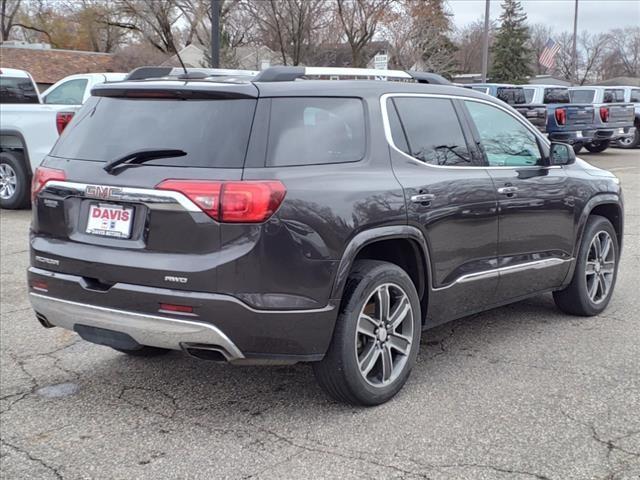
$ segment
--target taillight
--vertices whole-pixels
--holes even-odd
[[[221,222],[236,223],[260,223],[272,216],[281,204],[286,194],[286,187],[279,181],[214,181],[180,180],[169,179],[158,184],[156,188],[166,190],[173,190],[184,194],[213,219]]]
[[[32,202],[34,201],[38,193],[43,189],[47,182],[55,180],[64,181],[66,178],[65,172],[61,170],[45,167],[37,167],[37,168],[33,176],[32,182],[31,195]]]
[[[600,107],[600,115],[602,122],[608,122],[609,118],[609,108],[607,107]]]
[[[555,115],[556,121],[558,125],[565,125],[566,123],[566,110],[563,108],[557,108],[555,111]]]
[[[193,314],[193,308],[192,306],[173,304],[164,303],[160,303],[160,310],[179,313],[184,313]]]
[[[74,115],[74,112],[57,112],[56,117],[56,125],[58,133],[61,134],[72,119]]]

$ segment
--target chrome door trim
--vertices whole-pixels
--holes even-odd
[[[488,170],[515,169],[521,170],[526,169],[559,169],[563,166],[524,166],[520,167],[510,166],[497,166],[481,165],[459,166],[434,165],[425,163],[407,154],[401,150],[394,144],[392,136],[387,107],[387,102],[388,98],[401,97],[436,98],[452,99],[467,101],[472,101],[489,105],[499,109],[510,115],[528,129],[538,139],[548,146],[551,144],[533,125],[527,125],[524,118],[517,118],[522,116],[494,102],[467,96],[450,94],[405,93],[387,93],[380,96],[380,105],[382,113],[383,126],[386,140],[389,146],[398,153],[410,160],[425,167],[454,170],[467,169],[478,169],[483,168]]]
[[[479,280],[491,279],[503,275],[522,272],[529,270],[536,270],[560,265],[569,262],[573,262],[574,258],[565,259],[557,258],[547,258],[530,262],[478,272],[463,275],[447,285],[432,289],[435,291],[445,290],[459,284],[467,283]]]
[[[70,196],[82,196],[89,199],[94,199],[98,201],[117,201],[142,203],[151,209],[160,210],[179,209],[183,209],[189,212],[202,212],[200,208],[182,193],[176,191],[151,189],[131,187],[125,187],[97,184],[90,184],[55,180],[46,183],[42,191],[45,192],[50,189],[57,188],[64,189],[70,191]],[[117,197],[109,198],[101,198],[85,195],[87,187],[94,187],[96,186],[103,188],[113,187],[119,190]]]

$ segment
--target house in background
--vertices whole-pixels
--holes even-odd
[[[548,85],[567,86],[571,86],[572,84],[571,82],[564,79],[557,78],[550,75],[536,75],[535,77],[529,78],[529,84],[536,85]]]
[[[36,82],[41,92],[59,80],[69,75],[85,73],[114,72],[114,58],[112,54],[71,50],[52,49],[49,44],[31,44],[19,41],[8,41],[0,44],[0,67],[21,69],[30,73]]]

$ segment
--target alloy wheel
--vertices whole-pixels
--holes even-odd
[[[356,351],[357,361],[360,373],[367,383],[376,387],[386,386],[395,380],[402,372],[408,360],[412,347],[414,322],[413,317],[413,311],[407,294],[398,284],[387,283],[380,286],[370,295],[360,313],[357,324],[356,343]]]
[[[613,246],[613,240],[608,232],[601,230],[592,239],[587,256],[585,272],[586,278],[587,293],[591,301],[596,304],[600,303],[606,299],[611,289],[615,272],[615,250]]]
[[[8,164],[4,163],[0,165],[0,198],[4,200],[10,200],[14,195],[16,190],[17,182],[17,176],[15,170]]]

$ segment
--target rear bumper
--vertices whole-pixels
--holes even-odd
[[[570,131],[552,132],[548,134],[549,140],[570,144],[579,144],[588,143],[594,140],[595,135],[596,137],[597,131],[595,130],[582,130],[580,131]]]
[[[611,139],[615,141],[624,139],[629,138],[634,138],[635,134],[636,127],[631,126],[627,127],[621,127],[614,130]]]
[[[91,289],[82,277],[54,272],[32,267],[28,271],[31,304],[41,321],[70,330],[80,331],[84,326],[127,335],[141,345],[178,350],[186,350],[195,344],[219,351],[229,362],[244,363],[259,363],[265,361],[315,361],[323,358],[332,337],[337,311],[333,302],[321,309],[305,310],[257,310],[229,295],[180,291],[120,283],[114,285],[106,291]],[[193,314],[182,314],[160,310],[160,303],[193,306]]]

